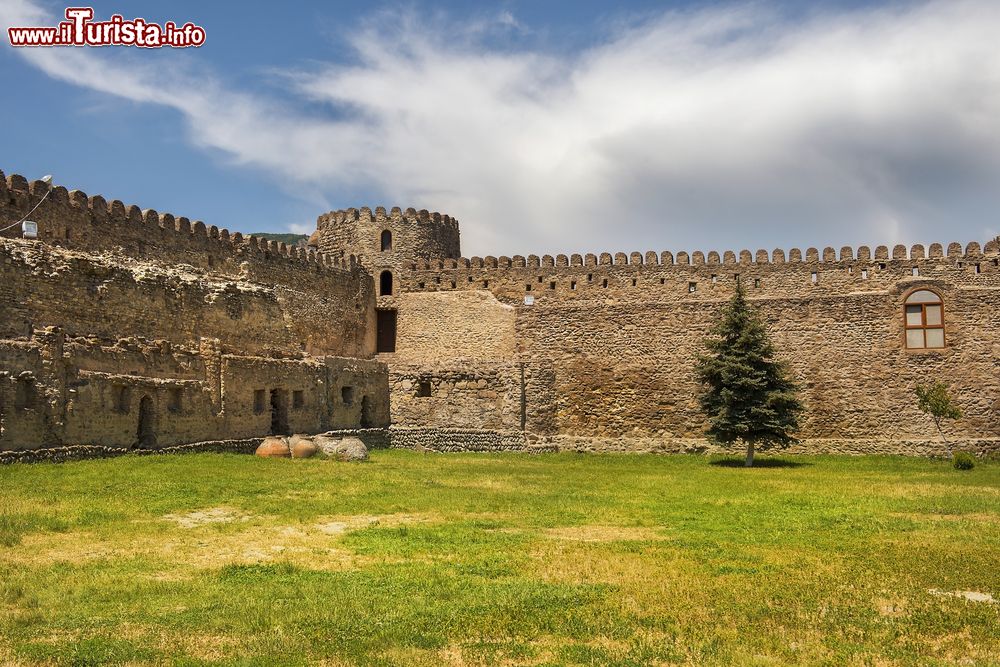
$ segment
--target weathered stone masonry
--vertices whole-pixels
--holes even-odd
[[[705,449],[704,423],[697,407],[693,367],[707,331],[739,279],[768,322],[781,355],[801,385],[807,408],[802,449],[838,452],[933,453],[944,451],[927,417],[915,409],[912,391],[916,383],[940,379],[951,385],[966,416],[948,427],[949,436],[978,451],[1000,448],[1000,258],[997,242],[903,247],[775,251],[649,253],[461,258],[456,250],[436,256],[437,243],[408,248],[408,256],[375,253],[373,244],[391,224],[383,209],[361,209],[322,216],[314,242],[328,253],[361,256],[364,264],[392,271],[393,292],[379,296],[378,308],[396,313],[393,352],[378,355],[390,365],[393,424],[404,426],[498,424],[503,428],[518,426],[563,448],[590,450],[692,451]],[[942,297],[947,345],[941,350],[912,350],[905,347],[903,299],[917,288],[929,288]],[[344,238],[366,238],[365,249],[344,244]],[[520,381],[522,370],[534,381]]]
[[[85,445],[95,448],[160,448],[196,442],[243,442],[275,431],[302,432],[388,425],[388,378],[385,365],[371,359],[374,352],[375,291],[371,276],[354,263],[210,227],[56,187],[30,217],[39,223],[39,240],[21,240],[19,228],[6,231],[0,245],[0,451]],[[18,220],[46,195],[48,185],[0,175],[0,227]]]
[[[458,221],[426,210],[353,209],[321,215],[308,251],[180,218],[0,173],[0,228],[18,220],[45,198],[30,217],[40,225],[38,240],[21,239],[17,228],[0,235],[0,460],[113,454],[135,448],[251,450],[255,439],[272,432],[336,432],[357,434],[371,445],[456,450],[705,451],[693,368],[708,329],[740,280],[770,326],[777,348],[801,386],[806,407],[802,450],[930,454],[944,451],[926,416],[916,410],[911,392],[916,383],[940,379],[949,384],[965,414],[947,430],[966,449],[1000,450],[1000,255],[997,241],[942,246],[707,253],[649,253],[461,258]],[[931,290],[943,303],[944,348],[907,349],[904,302],[916,290]]]

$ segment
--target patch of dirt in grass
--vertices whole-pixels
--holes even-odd
[[[996,604],[1000,602],[1000,600],[995,599],[991,594],[975,591],[944,591],[937,589],[929,589],[928,592],[932,595],[942,597],[951,597],[964,599],[972,602]]]
[[[646,541],[653,540],[665,540],[670,539],[652,527],[632,527],[585,525],[555,528],[544,531],[545,536],[554,539],[588,542]]]
[[[375,525],[393,526],[440,521],[438,516],[431,514],[356,515],[323,517],[315,523],[289,525],[261,516],[252,516],[222,508],[175,516],[171,521],[181,528],[103,537],[88,531],[27,535],[19,546],[5,554],[10,562],[26,565],[64,561],[78,563],[108,558],[147,557],[163,565],[149,577],[161,581],[181,581],[191,577],[190,570],[215,568],[228,564],[248,564],[281,561],[316,569],[343,571],[381,560],[370,556],[361,556],[337,546],[341,535],[349,531]],[[218,526],[215,530],[197,530],[198,526]]]
[[[897,618],[909,615],[906,610],[907,604],[905,600],[897,599],[878,599],[876,602],[876,607],[880,615],[884,617]]]
[[[222,506],[190,512],[183,514],[168,514],[162,518],[175,522],[183,528],[192,528],[206,524],[219,523],[228,523],[238,521],[245,521],[251,518],[248,514],[232,508]]]
[[[432,514],[402,514],[376,515],[354,515],[329,517],[319,520],[314,526],[328,535],[338,535],[348,531],[375,525],[393,527],[416,523],[438,523],[443,521],[442,517]]]

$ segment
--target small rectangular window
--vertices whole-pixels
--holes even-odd
[[[587,275],[587,280],[588,282],[592,282],[593,278],[593,274],[592,273]]]
[[[577,286],[577,282],[572,280],[570,284],[571,290],[576,290]]]
[[[540,283],[544,282],[543,281],[543,276],[538,276],[537,282]]]
[[[663,285],[665,284],[665,278],[660,278],[660,284]]]
[[[756,288],[760,288],[761,284],[761,280],[759,278],[755,278],[754,281],[754,287]]]
[[[471,283],[475,280],[473,278],[472,276],[468,276],[468,282]]]
[[[292,397],[292,407],[295,409],[301,409],[305,403],[303,390],[293,390]]]
[[[176,413],[181,412],[182,408],[182,388],[169,388],[168,405],[168,411]]]
[[[421,281],[421,282],[418,283],[418,288],[420,289],[424,289],[425,287],[425,283]]]
[[[868,270],[866,269],[862,269],[861,276],[863,280],[867,280],[868,278]]]
[[[848,269],[848,273],[849,275],[853,275],[854,271],[853,270],[853,266],[849,266]]]
[[[432,394],[432,388],[430,380],[420,380],[417,385],[417,389],[416,394],[417,397],[430,397]]]
[[[811,275],[811,280],[812,284],[817,284],[818,282],[818,273],[816,272],[812,272]]]
[[[528,292],[532,291],[532,284],[526,284],[526,291]]]
[[[435,276],[435,282],[436,284],[440,284],[441,282],[441,277],[439,276]]]
[[[341,390],[342,402],[344,405],[349,406],[353,404],[354,398],[354,388],[351,386],[344,386]]]
[[[688,292],[691,293],[695,292],[697,288],[697,283],[695,282],[689,282],[688,287]]]
[[[483,288],[488,288],[489,286],[489,282],[488,280],[484,280],[483,283]]]
[[[739,283],[740,281],[740,275],[735,273],[733,277],[735,282]]]
[[[606,288],[608,287],[608,281],[607,279],[603,279],[602,284],[603,287]]]
[[[981,265],[980,263],[976,263],[975,266],[975,272],[976,274],[980,274],[981,272]]]
[[[885,270],[887,265],[884,263],[879,263],[879,265],[878,265],[880,270]]]
[[[911,276],[915,276],[913,277],[919,276],[919,267],[915,266],[911,268]]]
[[[637,286],[637,279],[633,278],[632,281],[632,285],[633,287]]]
[[[258,389],[254,391],[254,411],[256,414],[260,414],[264,412],[265,406],[265,389]]]
[[[714,284],[712,285],[717,284],[717,274],[712,274],[711,277],[711,283]]]
[[[556,289],[556,282],[552,281],[554,282],[550,282],[549,287],[549,288],[553,290]]]

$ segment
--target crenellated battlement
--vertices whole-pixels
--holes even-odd
[[[329,225],[335,225],[349,223],[376,224],[394,222],[403,222],[416,225],[425,224],[443,225],[457,231],[459,227],[458,220],[448,215],[421,209],[408,208],[404,210],[397,206],[387,210],[385,206],[377,206],[374,210],[368,207],[354,208],[332,211],[319,216],[317,220],[317,229],[322,230]]]
[[[899,244],[891,249],[884,245],[876,246],[873,252],[870,246],[831,248],[807,248],[805,252],[798,248],[792,248],[787,253],[782,249],[752,251],[748,250],[718,252],[680,251],[675,254],[670,251],[586,254],[528,255],[445,258],[424,259],[409,263],[406,268],[417,271],[459,269],[464,268],[481,269],[634,266],[726,266],[811,263],[824,264],[860,261],[874,261],[923,260],[941,258],[972,261],[982,258],[993,258],[1000,255],[1000,240],[994,239],[982,245],[974,241],[965,245],[955,242],[947,244],[933,243],[926,249],[921,243],[909,247]]]
[[[148,209],[76,190],[71,191],[62,186],[52,186],[40,180],[31,182],[19,174],[5,176],[0,170],[0,218],[5,226],[23,217],[48,193],[48,198],[30,215],[39,225],[39,240],[74,249],[89,250],[123,249],[127,254],[169,261],[180,261],[217,272],[235,274],[243,270],[245,263],[268,265],[285,261],[323,271],[342,272],[356,268],[350,259],[237,232],[180,216]],[[0,237],[20,238],[20,230],[16,228],[3,232]]]

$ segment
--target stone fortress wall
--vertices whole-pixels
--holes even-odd
[[[806,407],[801,450],[927,454],[945,451],[927,416],[916,411],[913,386],[939,379],[950,385],[966,415],[947,429],[950,437],[973,449],[1000,449],[1000,248],[995,240],[986,243],[858,248],[692,253],[618,253],[470,258],[417,251],[409,257],[363,257],[362,263],[393,272],[393,292],[379,296],[378,309],[396,311],[395,351],[377,355],[389,364],[393,424],[414,428],[492,424],[543,438],[563,449],[689,451],[706,448],[693,368],[709,329],[739,280],[769,325],[776,347],[802,388]],[[903,299],[921,286],[934,290],[943,298],[947,345],[941,350],[910,350],[904,345]],[[317,243],[328,252],[352,253],[353,249],[319,225]],[[381,233],[378,216],[359,215],[360,231],[376,240]]]
[[[2,233],[0,240],[0,451],[79,445],[110,447],[163,447],[187,443],[260,437],[274,431],[316,432],[336,428],[383,427],[388,425],[388,377],[385,365],[374,360],[375,289],[371,276],[355,263],[162,214],[55,187],[30,217],[39,224],[38,240],[22,239],[19,227]],[[13,223],[32,210],[50,188],[44,183],[0,175],[0,228]]]

